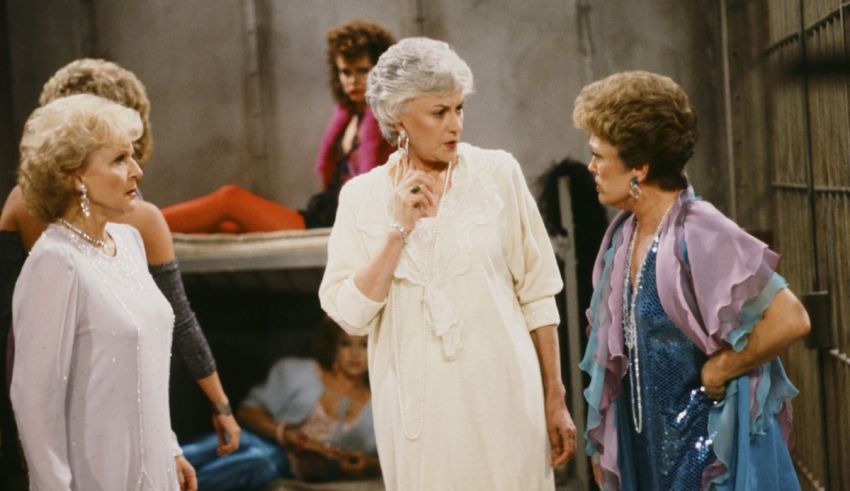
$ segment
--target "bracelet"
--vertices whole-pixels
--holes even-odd
[[[219,415],[230,416],[232,415],[232,411],[231,407],[228,402],[221,402],[217,403],[213,403],[212,406],[214,415]]]
[[[403,240],[403,244],[407,246],[408,240],[408,234],[405,229],[400,223],[396,222],[392,222],[390,226],[391,229],[399,232]]]

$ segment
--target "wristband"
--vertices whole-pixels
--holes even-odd
[[[221,402],[217,403],[213,403],[212,406],[214,415],[219,415],[230,416],[232,415],[232,411],[231,407],[228,402]]]
[[[403,240],[403,244],[407,246],[408,240],[408,234],[404,227],[399,223],[397,222],[392,222],[390,226],[391,229],[399,232]]]

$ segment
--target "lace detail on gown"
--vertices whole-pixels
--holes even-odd
[[[394,273],[396,279],[406,281],[423,288],[423,315],[425,324],[440,340],[444,357],[450,360],[457,358],[462,349],[462,333],[464,325],[456,313],[445,289],[455,278],[464,274],[472,262],[472,236],[476,227],[493,222],[505,207],[490,173],[475,159],[464,158],[463,152],[459,152],[459,162],[454,168],[449,189],[441,202],[438,216],[420,219],[410,236]],[[399,162],[398,153],[394,153],[382,170],[388,172],[387,185],[382,195],[374,197],[358,209],[355,219],[358,228],[370,237],[384,237],[392,220],[392,195],[391,176]]]

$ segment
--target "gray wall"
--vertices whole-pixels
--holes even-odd
[[[476,78],[477,92],[468,100],[465,140],[481,146],[505,148],[519,158],[529,178],[537,177],[551,161],[570,155],[586,161],[585,136],[571,125],[572,101],[585,83],[623,69],[646,69],[670,75],[691,95],[700,117],[701,142],[689,172],[699,191],[724,209],[726,200],[722,121],[721,77],[715,1],[635,0],[629,2],[478,0],[380,0],[353,2],[342,0],[281,1],[265,0],[78,0],[74,2],[54,0],[7,0],[15,135],[35,104],[40,85],[59,67],[78,56],[89,55],[107,57],[136,72],[149,91],[156,148],[143,184],[146,198],[162,206],[206,193],[225,183],[238,183],[261,195],[294,208],[301,207],[320,186],[312,169],[320,138],[333,108],[326,80],[324,31],[353,17],[377,20],[400,37],[423,34],[448,40],[471,67]]]
[[[628,2],[602,2],[584,0],[585,4],[591,5],[587,20],[591,70],[595,79],[622,70],[647,70],[667,75],[679,83],[688,94],[698,114],[700,135],[694,158],[687,166],[688,175],[696,191],[723,211],[728,213],[728,169],[726,163],[723,100],[723,80],[720,35],[719,7],[713,0],[632,0]]]

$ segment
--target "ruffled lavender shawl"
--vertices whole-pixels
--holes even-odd
[[[689,188],[680,193],[670,211],[670,218],[661,231],[657,257],[657,287],[662,306],[675,325],[708,356],[733,344],[736,350],[743,349],[754,322],[742,331],[741,311],[746,301],[756,298],[769,282],[779,261],[779,255],[741,229],[710,204],[695,198],[693,190]],[[632,235],[634,220],[631,213],[622,212],[613,220],[604,238],[593,270],[594,296],[587,314],[591,324],[590,340],[580,367],[591,375],[591,383],[584,393],[589,405],[586,437],[588,454],[599,454],[607,488],[619,489],[616,418],[613,407],[628,365],[624,350],[622,331],[622,302],[628,245],[626,240]],[[783,397],[779,403],[767,400],[764,391],[750,390],[750,414],[761,417],[768,410],[776,414],[787,441],[791,431],[790,405],[783,402],[795,391],[785,379],[775,381],[771,398]],[[726,471],[722,456],[719,461],[709,466],[703,479],[716,477]],[[748,381],[754,389],[761,383],[762,374],[772,372],[759,367]],[[683,240],[687,247],[687,261],[681,248]],[[728,442],[717,442],[721,447]]]

